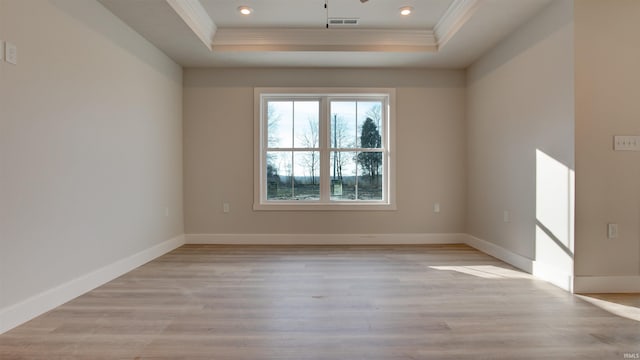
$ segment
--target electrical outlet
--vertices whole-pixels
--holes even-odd
[[[5,42],[4,46],[5,48],[5,56],[6,62],[16,65],[17,63],[17,58],[18,54],[17,53],[17,49],[16,45],[9,42]]]
[[[440,203],[434,203],[433,208],[433,212],[436,213],[440,213],[441,209],[440,207]]]
[[[610,223],[608,224],[607,225],[607,235],[608,239],[614,239],[618,237],[618,224]]]
[[[225,202],[224,204],[223,202],[223,212],[225,213],[229,213],[230,211],[230,207],[229,203]]]

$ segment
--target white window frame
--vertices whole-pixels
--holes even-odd
[[[369,211],[396,210],[396,168],[395,145],[396,122],[395,111],[395,89],[391,88],[254,88],[254,210],[282,210],[286,211],[325,210],[337,210],[341,211],[362,210]],[[375,98],[383,101],[384,106],[383,113],[383,132],[385,148],[383,154],[385,158],[383,162],[383,200],[364,200],[330,201],[330,177],[328,165],[330,161],[329,126],[328,115],[329,101],[336,100],[365,100],[362,98]],[[268,147],[267,136],[267,110],[265,105],[267,100],[271,100],[282,96],[283,100],[320,99],[319,141],[320,145],[320,182],[321,186],[320,193],[321,199],[312,201],[287,200],[267,200],[266,163],[266,152]],[[359,148],[349,148],[348,151],[357,151]]]

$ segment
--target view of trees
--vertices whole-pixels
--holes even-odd
[[[382,149],[382,138],[380,126],[382,119],[381,102],[363,102],[356,115],[357,102],[342,101],[340,104],[344,109],[353,106],[353,112],[341,112],[339,106],[329,121],[329,146],[338,151],[332,151],[329,164],[321,166],[330,166],[331,184],[331,196],[332,200],[381,199],[382,194],[381,183],[383,153],[379,151],[356,151],[355,148],[370,149]],[[272,149],[298,148],[304,151],[267,151],[267,199],[319,199],[320,185],[320,152],[310,150],[320,148],[319,121],[317,114],[296,113],[296,102],[281,102],[280,113],[275,106],[269,106],[267,112],[267,135],[268,147]]]

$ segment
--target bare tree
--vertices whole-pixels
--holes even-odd
[[[275,135],[278,129],[280,117],[275,108],[271,106],[267,105],[267,135],[268,147],[277,147],[279,143],[279,138]],[[266,157],[267,167],[267,178],[269,183],[275,184],[280,183],[280,178],[278,174],[278,166],[275,164],[276,158],[273,153],[267,153]]]
[[[381,103],[378,103],[366,112],[366,117],[372,119],[376,127],[380,128],[381,124],[382,116],[382,107]]]
[[[267,106],[267,127],[268,143],[268,147],[277,147],[279,144],[279,138],[275,135],[278,129],[280,117],[280,114],[276,111],[275,107]]]
[[[303,147],[311,149],[317,149],[319,144],[319,135],[318,123],[311,118],[309,118],[307,122],[307,126],[304,132],[298,138]],[[312,185],[316,185],[317,181],[316,172],[319,166],[319,155],[315,150],[311,150],[303,156],[301,160],[304,166],[309,172]]]
[[[332,142],[331,146],[337,149],[354,147],[354,139],[349,139],[347,124],[344,119],[333,113],[331,124],[331,138]],[[334,151],[333,177],[343,181],[343,175],[342,171],[348,159],[341,151]]]

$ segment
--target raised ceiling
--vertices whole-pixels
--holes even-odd
[[[188,67],[403,67],[464,68],[548,4],[550,0],[371,0],[363,3],[359,0],[99,0],[102,4],[179,64]],[[328,19],[357,19],[358,25],[327,25]],[[240,5],[254,9],[251,15],[241,15],[237,10]],[[400,16],[399,8],[411,5],[413,12],[408,16]]]
[[[450,0],[409,0],[405,1],[373,0],[363,3],[358,0],[327,0],[327,9],[324,8],[325,0],[254,0],[240,1],[218,0],[199,0],[202,5],[211,18],[219,28],[236,28],[253,27],[276,28],[325,28],[327,17],[334,18],[354,18],[359,19],[358,28],[379,29],[430,29],[434,27],[454,1]],[[255,12],[250,16],[243,16],[236,9],[242,4],[251,7]],[[398,8],[411,5],[414,9],[412,16],[401,16]]]

